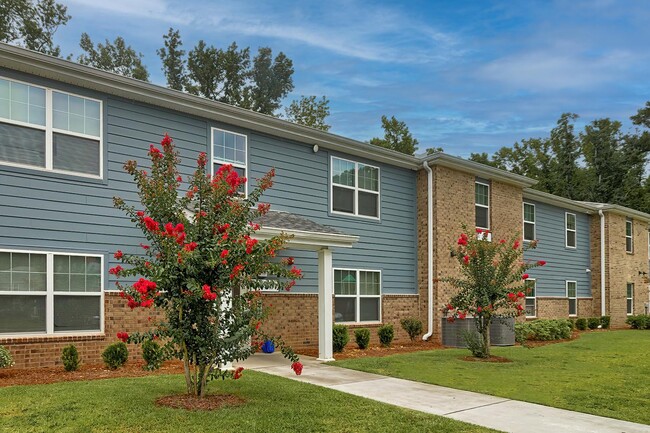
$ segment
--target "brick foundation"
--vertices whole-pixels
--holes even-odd
[[[536,319],[569,319],[569,305],[568,298],[562,297],[537,297],[537,314]],[[594,317],[593,300],[592,298],[578,298],[577,317],[582,317],[586,318],[590,317]]]

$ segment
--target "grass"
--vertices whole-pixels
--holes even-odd
[[[243,406],[223,408],[212,412],[192,412],[155,406],[154,401],[161,396],[184,392],[183,376],[169,375],[115,379],[0,388],[0,432],[185,432],[325,432],[494,432],[492,430],[445,418],[399,408],[316,386],[249,371],[238,381],[213,382],[210,390],[215,393],[232,393],[248,401]]]
[[[577,340],[528,349],[520,347],[494,348],[492,354],[512,359],[513,363],[487,363],[462,361],[460,357],[469,355],[469,351],[460,349],[439,350],[396,355],[380,358],[365,358],[336,361],[333,365],[395,377],[520,400],[640,423],[650,424],[650,412],[647,405],[650,400],[650,331],[620,331],[598,332],[584,334]]]

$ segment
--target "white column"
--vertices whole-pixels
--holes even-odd
[[[323,361],[330,361],[334,360],[333,355],[332,335],[333,321],[333,307],[332,303],[333,289],[332,252],[330,249],[324,248],[318,251],[318,283],[319,287],[318,300],[319,345],[319,355],[318,360]]]

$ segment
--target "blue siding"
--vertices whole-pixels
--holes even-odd
[[[167,110],[118,98],[0,69],[0,75],[100,99],[104,101],[104,179],[96,180],[0,165],[0,248],[95,252],[107,255],[106,268],[116,265],[110,254],[118,248],[128,253],[140,253],[141,234],[120,211],[113,208],[112,199],[115,194],[134,204],[137,197],[131,178],[122,168],[127,159],[136,159],[146,168],[149,143],[158,143],[165,131],[173,138],[181,155],[180,173],[185,177],[192,173],[197,154],[201,151],[209,152],[210,128],[214,126],[248,135],[249,178],[258,178],[271,167],[275,167],[277,173],[274,186],[262,200],[271,202],[272,209],[291,211],[361,238],[353,249],[337,249],[334,253],[334,266],[339,267],[378,269],[383,271],[383,293],[416,293],[416,256],[415,175],[413,171],[365,161],[381,168],[381,222],[359,218],[329,215],[329,153],[324,150],[314,153],[311,145],[283,140]],[[295,291],[312,292],[317,291],[317,262],[315,252],[290,251],[305,274],[305,279],[297,284]],[[112,276],[107,276],[107,290],[114,287]]]
[[[591,274],[585,271],[591,267],[590,256],[590,216],[586,214],[535,201],[525,199],[524,201],[535,205],[536,217],[536,237],[539,242],[537,248],[526,252],[524,258],[532,260],[543,260],[547,262],[546,266],[533,269],[529,272],[531,278],[536,278],[537,296],[547,296],[562,297],[566,296],[565,280],[577,281],[578,297],[591,297]],[[565,247],[565,212],[576,214],[576,231],[577,241],[575,249]]]

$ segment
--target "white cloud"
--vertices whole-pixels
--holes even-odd
[[[66,3],[72,5],[77,5],[88,8],[97,9],[117,15],[121,15],[132,16],[175,24],[189,24],[192,20],[191,14],[179,10],[178,6],[171,6],[167,0],[109,0],[105,1],[87,0],[67,0]]]

